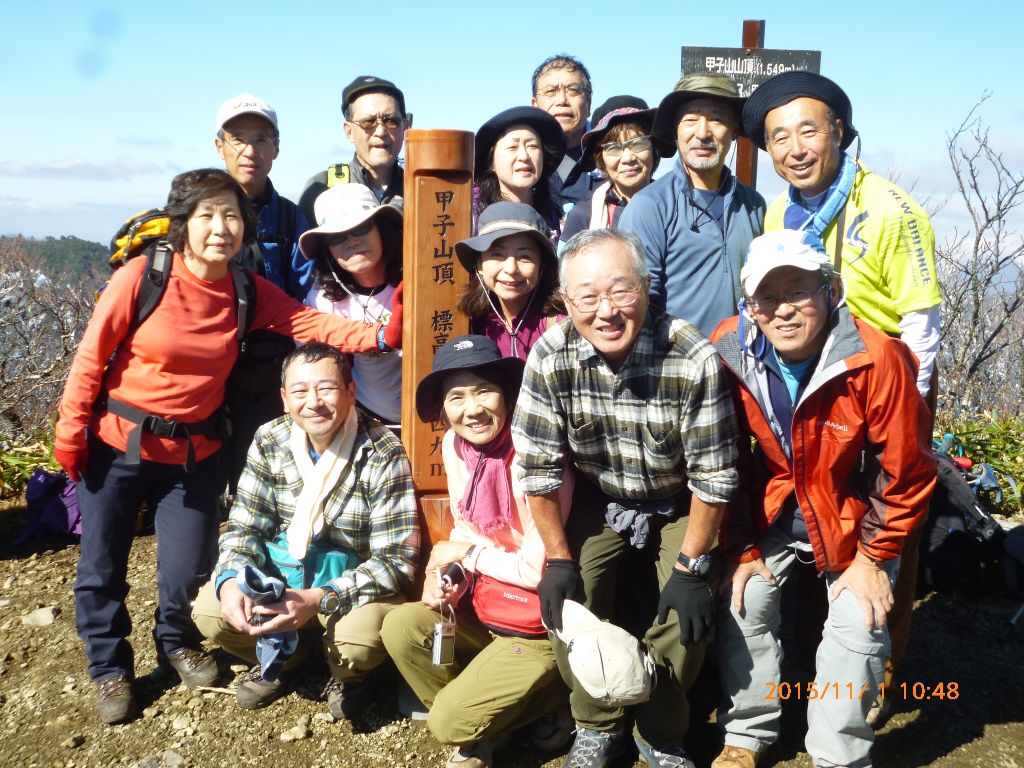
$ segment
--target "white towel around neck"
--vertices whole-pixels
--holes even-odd
[[[307,433],[293,421],[289,441],[289,446],[303,482],[302,489],[296,500],[294,516],[287,530],[289,554],[296,560],[303,560],[312,538],[320,533],[325,523],[324,500],[334,489],[342,473],[349,464],[356,435],[358,419],[353,404],[343,423],[327,448],[314,463],[310,455]]]

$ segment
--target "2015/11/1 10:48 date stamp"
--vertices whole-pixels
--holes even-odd
[[[788,683],[768,681],[765,700],[777,700],[781,701],[796,700],[860,700],[870,691],[867,682],[862,684],[831,682],[820,683],[816,681]],[[887,687],[881,684],[879,691],[881,698],[901,698],[905,700],[957,700],[960,695],[958,682],[952,681],[941,681],[931,684],[916,682],[903,682]]]

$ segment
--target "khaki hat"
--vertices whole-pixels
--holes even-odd
[[[687,101],[698,98],[718,98],[731,103],[736,111],[737,119],[736,136],[742,135],[741,113],[746,99],[740,96],[737,82],[727,75],[714,73],[684,75],[676,85],[673,91],[663,98],[657,109],[652,130],[652,134],[657,140],[662,157],[670,157],[676,152],[676,115],[680,106]]]
[[[611,623],[602,621],[581,604],[571,600],[564,600],[562,610],[562,629],[554,632],[568,648],[568,660],[574,676],[591,697],[608,706],[623,707],[648,701],[655,686],[655,662],[639,641],[625,630]]]

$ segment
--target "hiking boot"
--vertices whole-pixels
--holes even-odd
[[[530,726],[526,739],[529,746],[538,751],[550,752],[559,750],[571,741],[575,724],[570,709],[566,706],[552,710],[536,721]]]
[[[164,660],[178,675],[181,680],[188,688],[193,689],[210,685],[215,681],[219,674],[216,662],[211,656],[201,649],[182,647],[165,655]]]
[[[690,760],[686,752],[681,747],[673,746],[660,749],[647,745],[638,738],[634,738],[637,747],[641,758],[652,768],[696,768],[695,764]]]
[[[343,681],[331,676],[325,685],[323,695],[328,703],[330,713],[338,720],[347,719],[357,712],[365,708],[372,696],[373,689],[366,679]]]
[[[490,768],[493,758],[494,742],[490,740],[484,740],[473,744],[456,748],[450,756],[446,764],[446,768]]]
[[[258,709],[267,706],[288,693],[289,689],[288,679],[283,674],[273,681],[267,681],[262,677],[260,665],[256,665],[237,678],[235,695],[237,704],[244,709]]]
[[[131,678],[125,674],[118,674],[96,681],[97,692],[96,710],[104,724],[114,724],[126,722],[134,717],[136,709]]]
[[[578,728],[575,733],[575,739],[562,768],[603,768],[615,757],[620,753],[624,745],[623,733],[622,729],[604,732],[586,728]]]
[[[711,764],[711,768],[755,768],[757,760],[758,752],[737,746],[725,745],[721,753]]]

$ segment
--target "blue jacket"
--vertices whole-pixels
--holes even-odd
[[[728,168],[723,168],[724,234],[719,225],[693,204],[690,181],[677,158],[670,172],[634,195],[619,221],[619,229],[636,233],[643,243],[651,276],[650,298],[653,307],[689,321],[707,337],[723,319],[735,315],[740,297],[739,276],[749,242],[763,231],[765,201],[756,191],[736,181]]]
[[[262,207],[259,201],[254,201],[258,212],[257,225],[257,237],[263,257],[265,277],[300,302],[304,300],[312,284],[312,263],[303,256],[299,247],[299,236],[309,229],[308,221],[300,209],[279,194],[268,179]],[[294,211],[292,232],[279,232],[280,226],[290,218],[283,215],[282,206],[292,206]],[[290,243],[288,254],[281,254],[281,246]]]

